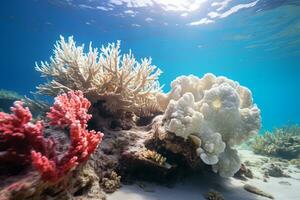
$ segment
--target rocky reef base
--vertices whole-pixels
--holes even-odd
[[[0,200],[39,199],[53,199],[57,200],[68,199],[116,199],[136,199],[132,197],[127,198],[122,189],[115,194],[109,195],[119,189],[124,184],[138,183],[143,192],[152,191],[140,182],[149,181],[169,186],[186,177],[196,176],[200,179],[206,180],[210,179],[205,187],[201,186],[206,192],[200,189],[204,198],[213,199],[215,194],[219,198],[229,196],[218,188],[228,185],[229,180],[233,181],[237,186],[230,189],[233,194],[245,186],[243,191],[252,199],[253,195],[260,195],[273,199],[273,191],[265,191],[267,184],[279,184],[279,187],[289,187],[295,183],[290,183],[289,179],[300,174],[297,163],[289,163],[279,159],[275,160],[268,157],[254,155],[251,151],[240,150],[243,163],[239,172],[232,178],[226,179],[219,177],[211,171],[211,166],[205,165],[197,154],[196,150],[199,146],[197,138],[190,137],[186,140],[165,130],[161,114],[134,119],[131,115],[126,116],[121,120],[98,108],[91,110],[93,117],[88,127],[100,131],[105,135],[101,144],[88,161],[72,171],[56,183],[50,183],[42,181],[38,173],[31,168],[10,176],[2,172],[0,184]],[[64,152],[70,142],[67,132],[47,127],[45,131],[46,136],[55,138],[59,143],[59,152]],[[219,181],[217,189],[214,181]],[[211,190],[218,193],[206,193]],[[124,197],[115,197],[121,193]],[[275,178],[280,179],[277,183]],[[133,191],[139,193],[142,191]],[[253,187],[254,185],[260,188]]]
[[[91,128],[99,130],[105,134],[101,144],[88,161],[68,174],[62,179],[54,183],[50,183],[42,181],[38,173],[30,167],[26,169],[21,170],[21,173],[16,173],[9,175],[4,172],[1,174],[0,189],[0,200],[36,199],[105,199],[106,193],[112,193],[121,187],[121,182],[128,183],[138,180],[145,180],[163,183],[174,181],[181,175],[190,171],[186,169],[196,170],[199,169],[200,158],[196,154],[195,145],[190,141],[185,141],[181,138],[170,133],[166,133],[159,115],[152,121],[153,116],[148,119],[139,119],[134,121],[129,116],[128,120],[124,119],[119,121],[113,116],[105,115],[97,109],[93,114],[93,118],[90,124]],[[45,131],[45,135],[59,141],[58,152],[64,152],[70,142],[67,131],[58,130],[48,127]],[[139,126],[135,124],[143,124]]]

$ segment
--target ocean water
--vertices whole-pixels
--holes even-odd
[[[300,123],[300,1],[293,0],[156,0],[9,0],[0,2],[0,88],[17,91],[21,94],[29,95],[39,83],[45,82],[34,69],[36,62],[49,60],[53,50],[53,46],[60,35],[67,37],[73,35],[78,44],[93,42],[94,47],[121,40],[121,46],[123,53],[131,50],[138,59],[145,57],[151,57],[154,65],[158,66],[164,73],[160,76],[160,82],[165,85],[164,91],[168,91],[170,82],[178,76],[192,74],[200,77],[209,72],[219,75],[224,75],[251,89],[255,101],[261,110],[262,116],[263,129],[269,129],[286,124]]]

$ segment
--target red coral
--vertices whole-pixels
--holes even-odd
[[[70,138],[71,142],[68,151],[63,156],[60,160],[53,161],[49,159],[41,154],[34,151],[32,153],[33,164],[41,173],[43,178],[47,180],[54,181],[65,174],[71,169],[75,167],[80,163],[85,162],[89,157],[95,150],[102,139],[104,133],[93,131],[87,131],[87,123],[91,116],[87,113],[89,108],[91,104],[83,95],[82,91],[71,91],[66,94],[63,94],[55,98],[55,102],[49,113],[47,113],[47,116],[50,120],[50,125],[54,125],[62,127],[66,127],[67,126],[70,130]]]
[[[17,166],[25,166],[31,163],[31,158],[30,153],[32,149],[34,149],[46,155],[52,154],[51,149],[53,149],[54,143],[50,140],[43,138],[43,124],[41,121],[37,121],[35,124],[31,123],[32,116],[28,108],[24,108],[22,101],[16,101],[11,109],[12,114],[7,114],[0,111],[0,166],[12,169]]]
[[[101,132],[89,131],[83,128],[78,121],[71,124],[70,131],[71,144],[68,150],[61,159],[56,161],[50,160],[46,157],[41,154],[34,151],[32,152],[32,156],[33,164],[40,172],[44,180],[52,181],[56,181],[70,170],[75,167],[80,163],[85,162],[89,157],[95,150],[102,139],[103,135]]]
[[[51,111],[47,115],[50,120],[49,124],[62,127],[68,127],[70,131],[70,145],[67,152],[58,158],[56,154],[53,141],[49,139],[44,138],[43,133],[43,122],[37,121],[34,125],[30,122],[32,118],[31,114],[28,108],[24,108],[21,101],[15,102],[15,107],[12,108],[12,114],[8,114],[0,112],[0,164],[7,162],[8,159],[13,163],[20,161],[21,163],[32,164],[40,173],[42,178],[45,180],[54,182],[58,180],[80,163],[84,163],[95,150],[102,139],[103,135],[101,132],[91,131],[87,130],[87,123],[91,116],[87,112],[91,104],[83,95],[81,91],[71,91],[67,94],[63,94],[57,97]]]
[[[51,120],[50,125],[65,127],[65,126],[69,126],[73,123],[78,120],[82,126],[86,126],[86,125],[88,121],[92,116],[89,114],[87,112],[91,104],[83,95],[84,94],[80,91],[70,91],[70,92],[60,95],[55,98],[55,102],[50,111],[47,115],[47,117]]]

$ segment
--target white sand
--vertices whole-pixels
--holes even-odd
[[[277,200],[300,200],[300,170],[290,166],[288,167],[290,178],[276,178],[270,177],[267,182],[263,182],[260,166],[250,168],[253,172],[255,177],[246,181],[233,178],[221,178],[217,175],[214,174],[200,175],[188,178],[182,182],[177,183],[174,187],[170,188],[163,186],[144,182],[131,185],[123,185],[121,189],[112,194],[108,195],[108,200],[205,200],[206,193],[211,189],[213,189],[223,194],[224,198],[227,200],[265,200],[269,198],[259,196],[248,192],[243,189],[243,185],[246,183],[257,187],[264,191],[273,195]],[[251,151],[245,150],[241,150],[241,156],[243,161],[248,160],[252,162],[259,161],[265,157],[254,155]]]

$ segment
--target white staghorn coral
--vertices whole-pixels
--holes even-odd
[[[110,44],[106,47],[102,47],[99,53],[97,48],[93,48],[90,43],[88,53],[84,53],[84,45],[76,46],[73,37],[69,37],[67,41],[61,36],[59,41],[55,44],[54,57],[50,57],[50,63],[42,62],[40,66],[36,65],[36,70],[41,72],[42,76],[50,79],[51,81],[37,87],[39,93],[47,95],[55,96],[62,92],[73,90],[82,90],[88,98],[93,102],[100,100],[105,102],[106,107],[113,113],[120,111],[125,111],[135,112],[139,108],[147,105],[156,103],[155,95],[161,89],[157,80],[161,72],[156,66],[151,65],[151,59],[142,58],[141,63],[136,61],[132,53],[120,55],[120,42]]]
[[[172,90],[167,94],[158,93],[157,97],[158,103],[165,112],[164,115],[165,126],[166,130],[186,139],[191,135],[199,137],[201,142],[197,150],[197,152],[204,163],[213,165],[213,170],[222,176],[227,177],[231,176],[240,168],[240,163],[235,146],[241,143],[251,136],[256,134],[260,130],[261,122],[260,111],[252,101],[252,96],[250,90],[239,85],[238,83],[224,77],[217,77],[212,74],[206,74],[202,79],[192,75],[179,77],[171,83]]]

